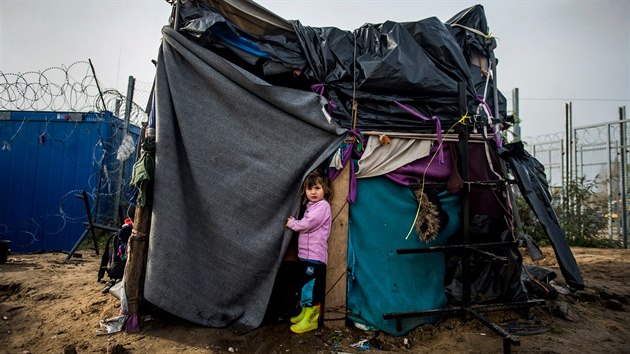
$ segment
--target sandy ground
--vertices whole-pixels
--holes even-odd
[[[408,353],[500,353],[504,352],[503,339],[479,321],[453,317],[444,319],[435,324],[422,326],[403,337],[393,337],[380,333],[364,332],[354,328],[324,328],[302,335],[291,334],[286,323],[267,325],[245,334],[236,333],[230,329],[207,328],[186,322],[156,309],[147,309],[143,314],[145,321],[140,333],[130,334],[122,332],[106,335],[97,335],[100,320],[118,315],[120,302],[110,294],[101,294],[103,285],[95,280],[100,259],[90,251],[81,251],[83,257],[65,261],[66,254],[10,255],[7,263],[0,266],[0,353],[212,353],[227,352],[250,353],[354,353],[367,351]],[[514,353],[630,353],[630,250],[573,248],[574,253],[585,279],[586,290],[564,295],[533,308],[528,313],[507,311],[487,313],[491,320],[505,328],[511,328],[521,344],[508,347]],[[537,263],[559,272],[551,248],[543,248],[547,257]],[[542,334],[528,335],[531,331],[546,331]],[[354,347],[363,339],[364,347]]]

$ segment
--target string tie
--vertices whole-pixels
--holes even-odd
[[[319,96],[324,98],[325,100],[326,98],[327,104],[328,112],[332,114],[332,110],[337,108],[337,107],[329,98],[324,95],[325,93],[325,87],[323,83],[317,83],[319,84],[315,84],[311,85],[311,90],[315,93],[319,94]]]

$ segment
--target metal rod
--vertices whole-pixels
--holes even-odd
[[[514,140],[517,141],[521,141],[521,129],[520,122],[519,99],[519,90],[518,88],[514,88],[512,92],[512,98],[513,114],[515,122],[514,125],[514,133],[515,137]]]
[[[129,125],[131,113],[133,105],[133,100],[135,84],[135,79],[133,76],[129,76],[128,80],[128,84],[126,101],[124,117],[123,134],[121,142],[123,142],[129,131]],[[116,193],[114,205],[116,209],[120,207],[124,186],[125,181],[124,177],[124,173],[126,166],[126,160],[120,162],[120,167],[118,172],[117,181],[118,192]],[[123,219],[118,221],[123,222]]]
[[[426,317],[431,316],[445,316],[462,315],[468,311],[468,309],[473,309],[477,311],[486,312],[513,310],[532,307],[545,304],[545,300],[536,299],[527,301],[508,303],[486,304],[478,305],[474,305],[467,307],[452,307],[441,309],[391,313],[387,313],[383,315],[383,319],[388,320],[390,319],[403,318]]]
[[[421,133],[399,132],[393,132],[371,131],[365,131],[360,133],[363,135],[370,136],[376,136],[385,135],[389,137],[400,138],[417,139],[436,140],[436,135],[428,133]],[[469,138],[469,142],[474,143],[485,143],[486,140],[492,140],[490,139],[484,139],[482,135],[477,133],[478,134],[470,134]],[[442,138],[444,141],[459,142],[459,138],[457,134],[443,134]]]
[[[501,119],[500,114],[499,107],[498,86],[497,88],[498,83],[497,66],[497,61],[493,50],[490,51],[490,55],[492,62],[492,67],[493,73],[492,77],[493,81],[493,88],[494,118],[499,120]]]
[[[473,316],[479,320],[484,324],[491,329],[497,334],[507,339],[509,339],[512,344],[520,344],[520,340],[514,337],[509,333],[505,330],[489,320],[479,312],[471,308],[472,309],[467,309]]]
[[[86,222],[83,223],[83,224],[92,228],[95,228],[107,231],[116,232],[120,231],[120,228],[114,227],[111,226],[98,223],[92,223],[90,226],[90,223]]]
[[[96,255],[99,255],[99,251],[96,236],[94,232],[94,227],[96,227],[92,220],[92,215],[90,209],[87,193],[84,189],[81,195],[76,195],[77,198],[83,199],[87,218],[87,222],[84,222],[86,228],[75,244],[72,248],[68,253],[66,260],[70,259],[83,241],[89,232],[92,236],[93,245],[95,250]]]
[[[571,161],[569,158],[569,154],[571,154],[571,148],[570,144],[571,138],[569,137],[571,129],[569,126],[569,103],[565,103],[564,106],[564,164],[565,167],[564,176],[565,181],[564,186],[564,209],[567,213],[570,209],[571,205],[570,194],[569,190],[571,185],[571,174],[569,171],[571,168]]]
[[[492,248],[508,246],[514,246],[518,245],[518,241],[508,241],[506,242],[501,242],[483,243],[471,245],[457,245],[439,246],[424,248],[400,248],[396,249],[396,254],[411,254],[426,253],[443,252],[447,250],[461,250],[474,248],[479,249],[488,248]]]
[[[468,132],[466,131],[461,134],[460,145],[461,176],[464,183],[464,187],[461,192],[462,208],[462,224],[463,244],[466,245],[470,242],[470,207],[469,203],[470,199],[470,184],[467,184],[469,178],[468,173]],[[470,258],[470,252],[464,252],[462,259],[462,292],[463,302],[465,306],[469,306],[471,302]]]
[[[607,125],[607,148],[608,156],[607,163],[608,177],[607,189],[608,205],[608,226],[609,240],[612,241],[613,239],[613,221],[612,217],[613,211],[613,207],[612,203],[613,199],[613,175],[612,166],[611,143],[611,125]]]
[[[626,126],[624,122],[625,118],[625,106],[623,107],[619,107],[620,133],[621,147],[621,199],[622,219],[622,223],[623,245],[626,250],[628,247],[628,220],[627,199],[626,180],[627,158],[627,139],[625,130]]]
[[[103,110],[106,110],[106,104],[104,100],[103,94],[100,88],[99,82],[96,75],[94,67],[92,63],[91,59],[88,59],[92,73],[95,79],[95,81],[103,106]]]
[[[95,194],[95,221],[98,221],[99,210],[100,200],[100,191],[102,186],[102,182],[104,170],[105,158],[106,154],[105,145],[101,136],[99,139],[99,142],[101,146],[102,151],[101,158],[101,164],[99,170],[99,176],[96,193]],[[101,129],[102,125],[98,128]],[[100,134],[100,129],[99,131]]]
[[[503,338],[504,353],[510,353],[511,345],[520,345],[520,340],[512,335],[504,329],[492,322],[480,313],[472,309],[468,309],[468,312],[489,328],[495,333]]]
[[[570,148],[568,152],[569,160],[568,170],[571,182],[575,179],[577,171],[577,166],[574,166],[575,163],[574,158],[576,154],[574,136],[573,124],[572,107],[572,103],[570,100],[569,105],[569,148]],[[574,202],[572,199],[572,208]]]
[[[621,219],[616,223],[617,239],[621,240],[623,236],[621,227],[622,221],[622,211],[620,210],[621,206],[621,190],[623,186],[621,186],[621,179],[619,175],[617,177],[617,190],[615,194],[616,201],[615,204],[615,212],[617,213],[618,219],[621,217]],[[621,163],[621,159],[617,156],[616,161],[617,173],[620,174],[621,169],[622,168]],[[620,155],[621,153],[620,141],[615,141],[615,150],[617,155]]]

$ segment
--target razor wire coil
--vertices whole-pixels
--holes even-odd
[[[31,71],[20,73],[11,73],[0,71],[0,109],[5,110],[28,111],[58,111],[79,112],[110,111],[119,117],[125,113],[120,110],[127,105],[126,96],[114,89],[105,89],[99,92],[99,86],[96,79],[91,70],[89,62],[85,61],[78,61],[68,66],[58,66],[50,67],[41,71]],[[140,105],[132,102],[129,120],[130,124],[139,126],[148,119],[148,115]]]

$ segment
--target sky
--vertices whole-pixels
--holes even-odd
[[[460,11],[476,4],[483,5],[491,34],[498,40],[495,54],[499,61],[496,72],[497,87],[508,99],[508,110],[512,110],[512,89],[518,88],[522,137],[534,137],[563,132],[565,123],[565,103],[572,102],[573,127],[583,126],[619,120],[619,106],[630,106],[630,0],[574,1],[520,1],[500,0],[484,1],[383,1],[259,0],[259,4],[287,20],[299,20],[303,25],[317,27],[331,26],[350,31],[366,23],[381,23],[388,20],[399,22],[415,21],[435,16],[444,22]],[[74,62],[92,60],[100,85],[126,93],[129,75],[135,77],[137,89],[150,87],[156,69],[150,61],[156,59],[161,39],[161,28],[166,25],[171,14],[171,5],[163,0],[56,0],[0,0],[0,73],[20,73],[44,70],[51,67],[69,66]]]

